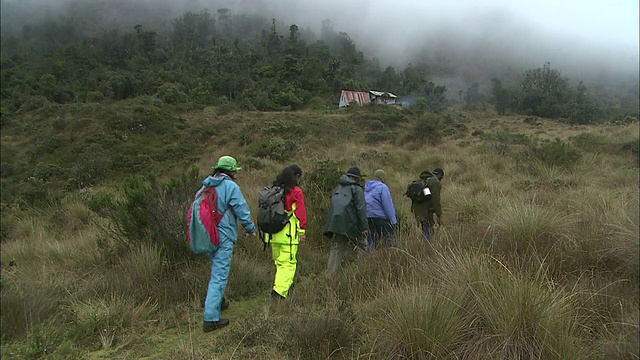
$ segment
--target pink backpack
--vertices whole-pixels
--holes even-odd
[[[197,254],[212,253],[218,248],[220,239],[219,234],[218,225],[224,215],[219,213],[216,208],[217,200],[217,193],[214,187],[205,187],[203,191],[197,196],[191,205],[188,214],[188,239],[189,245],[192,251]]]

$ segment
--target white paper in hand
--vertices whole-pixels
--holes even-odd
[[[423,194],[426,196],[431,195],[430,189],[428,188],[424,188],[423,190]]]

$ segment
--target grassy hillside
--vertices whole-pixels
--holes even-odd
[[[313,109],[294,112],[247,112],[224,106],[190,109],[164,106],[144,97],[112,103],[54,105],[2,118],[2,251],[1,255],[2,357],[8,359],[41,358],[152,358],[163,359],[258,358],[324,359],[329,358],[452,358],[637,359],[639,310],[638,124],[573,126],[542,118],[453,111],[435,114],[379,106],[339,109],[319,103]],[[285,302],[272,304],[268,296],[275,271],[269,253],[255,238],[239,238],[226,295],[231,301],[229,327],[213,333],[202,334],[202,304],[211,267],[207,260],[190,254],[185,242],[185,211],[200,182],[220,155],[234,155],[243,169],[237,179],[254,212],[259,188],[271,182],[281,167],[295,161],[305,170],[302,186],[307,198],[310,217],[306,243],[301,245],[294,294]],[[398,248],[376,250],[359,267],[348,263],[335,279],[323,277],[330,243],[321,235],[331,190],[341,172],[357,164],[367,175],[384,168],[400,219]],[[444,167],[443,193],[444,221],[432,243],[422,242],[406,198],[401,197],[407,184],[423,170]]]

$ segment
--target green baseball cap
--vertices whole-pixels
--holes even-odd
[[[237,167],[237,163],[236,159],[230,156],[224,156],[220,157],[217,164],[213,169],[214,171],[217,170],[224,170],[232,172],[234,172],[242,169],[239,167]]]

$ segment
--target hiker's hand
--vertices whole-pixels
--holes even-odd
[[[437,215],[437,224],[441,226],[443,225],[442,219],[441,215]]]
[[[299,238],[300,241],[305,241],[306,237],[306,235],[300,235]]]
[[[256,232],[255,231],[253,232],[248,233],[249,236],[255,237],[256,236]]]

